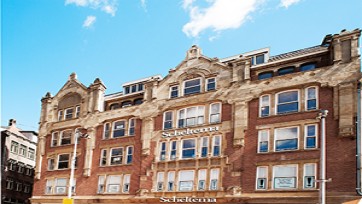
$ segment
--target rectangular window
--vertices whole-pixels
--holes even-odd
[[[208,155],[209,139],[209,137],[204,137],[200,138],[200,145],[201,143],[200,147],[201,157],[207,157]]]
[[[205,169],[202,169],[198,170],[198,190],[205,190],[206,188],[206,176],[207,170]]]
[[[173,125],[173,112],[171,111],[167,112],[165,112],[164,115],[164,121],[163,128],[164,130],[171,129],[172,129]]]
[[[22,183],[18,182],[16,182],[16,191],[22,191]]]
[[[19,144],[17,142],[13,141],[11,143],[11,152],[17,154],[18,154],[18,152]]]
[[[106,166],[107,164],[107,149],[102,149],[101,152],[100,162],[100,166]]]
[[[130,92],[130,87],[128,86],[126,87],[124,87],[125,94],[129,94]]]
[[[211,169],[210,174],[210,190],[217,190],[218,188],[219,173],[219,169],[217,168],[213,169]]]
[[[55,166],[55,160],[53,158],[49,158],[51,159],[48,159],[48,170],[51,170],[49,171],[54,170]]]
[[[61,121],[63,118],[63,110],[59,110],[58,113],[58,121]]]
[[[14,181],[12,178],[6,178],[6,189],[12,190],[13,189]]]
[[[51,146],[53,147],[58,145],[58,141],[59,133],[57,132],[53,132],[52,135]]]
[[[67,108],[69,109],[65,109],[65,116],[64,114],[65,120],[73,118],[73,108]]]
[[[16,161],[15,160],[11,160],[10,158],[9,163],[9,170],[11,171],[15,171],[17,167]]]
[[[99,176],[98,179],[98,185],[97,192],[98,194],[106,192],[105,191],[105,184],[104,186],[105,180],[105,176],[101,175],[103,176]]]
[[[19,162],[18,165],[18,173],[22,173],[20,174],[24,173],[24,169],[25,167],[24,163]]]
[[[72,182],[71,191],[73,193],[75,193],[76,189],[76,179],[74,178]]]
[[[131,87],[131,91],[132,93],[137,92],[137,85],[132,85]]]
[[[207,85],[206,90],[209,91],[217,89],[216,88],[216,79],[214,78],[208,78],[207,81]]]
[[[131,175],[127,174],[125,176],[124,174],[123,181],[123,192],[125,193],[129,192],[130,188],[130,176]]]
[[[65,169],[69,168],[69,159],[70,155],[68,154],[60,154],[58,157],[58,169]]]
[[[317,125],[313,124],[314,125],[307,125],[305,128],[305,148],[308,149],[314,148],[318,147],[316,145],[317,139],[316,141],[317,131]]]
[[[129,135],[131,136],[135,134],[135,119],[130,119],[129,122]]]
[[[214,136],[213,139],[213,156],[220,156],[221,144],[221,137],[219,136]]]
[[[113,127],[113,138],[121,137],[125,135],[125,121],[116,121],[118,122],[114,122]]]
[[[46,185],[45,194],[52,194],[53,192],[53,184],[54,180],[50,179],[47,179],[46,181]]]
[[[260,166],[262,167],[257,167],[257,176],[256,185],[256,189],[260,190],[261,189],[267,189],[268,173],[268,167],[264,166]]]
[[[31,148],[29,148],[28,153],[28,157],[30,160],[34,160],[35,158],[35,150]]]
[[[265,95],[260,97],[260,115],[261,117],[265,117],[270,115],[270,95]]]
[[[166,142],[161,142],[160,145],[160,161],[162,161],[166,159]]]
[[[111,128],[110,123],[105,123],[104,126],[104,130],[103,137],[104,139],[108,139],[110,137],[110,133],[111,129],[109,128]]]
[[[174,98],[178,97],[178,86],[174,86],[170,87],[170,98]]]
[[[173,191],[174,189],[175,172],[176,171],[171,171],[169,172],[168,173],[168,180],[167,187],[167,191]]]
[[[163,191],[164,176],[164,172],[158,172],[157,175],[157,191]]]
[[[307,189],[311,189],[316,187],[315,183],[316,171],[316,164],[314,163],[310,163],[308,164],[304,164],[304,188]]]
[[[306,89],[306,103],[305,101],[306,106],[306,110],[313,110],[317,109],[317,95],[316,91],[317,92],[315,87],[311,87]]]
[[[113,165],[122,164],[123,160],[123,148],[115,148],[111,149],[111,159],[110,164]]]
[[[70,130],[65,130],[67,131],[63,131],[62,130],[61,135],[60,145],[66,145],[71,144],[72,131]]]
[[[198,79],[194,79],[187,81],[184,82],[184,94],[185,96],[188,95],[196,93],[200,93],[201,89],[201,81],[199,77]]]
[[[179,171],[179,191],[191,191],[193,190],[194,172],[195,171],[189,170],[185,170],[183,171]]]
[[[77,119],[80,115],[80,106],[76,106],[75,111],[76,109],[76,117]]]
[[[142,91],[144,88],[143,84],[138,84],[138,91]]]
[[[252,59],[252,63],[250,64],[255,65],[261,64],[265,62],[265,58],[264,54],[262,54],[254,56],[250,59]]]
[[[20,145],[20,147],[19,151],[20,149],[19,154],[21,156],[26,157],[27,153],[27,147],[24,145]]]
[[[182,158],[184,159],[191,158],[195,158],[195,154],[196,140],[194,139],[188,139],[186,140],[182,140]]]
[[[217,123],[221,122],[220,111],[221,113],[221,104],[219,103],[213,103],[215,104],[211,104],[210,109],[210,115],[209,117],[210,123]]]
[[[117,175],[112,175],[107,177],[107,185],[106,183],[107,188],[107,192],[110,193],[116,193],[120,192],[121,176]]]
[[[24,184],[24,193],[30,193],[30,186],[26,184]]]
[[[299,108],[299,95],[298,91],[287,91],[289,92],[285,92],[279,93],[277,95],[277,114],[283,114],[293,112],[298,112]]]
[[[259,130],[258,133],[258,153],[268,152],[269,146],[269,130]]]
[[[170,160],[174,160],[176,159],[177,147],[177,141],[171,141],[170,154]]]
[[[199,125],[204,123],[204,106],[195,106],[197,107],[192,107],[184,109],[179,110],[179,112],[178,127],[180,128],[192,126]]]
[[[297,186],[297,172],[298,166],[296,165],[283,165],[278,166],[274,166],[273,169],[273,177],[274,189],[295,189]]]
[[[133,146],[128,146],[126,152],[127,150],[127,156],[126,154],[127,157],[126,164],[128,164],[132,163],[133,151]]]
[[[67,183],[67,179],[65,178],[57,178],[55,184],[55,193],[58,194],[64,194],[66,193]]]
[[[275,129],[275,151],[293,150],[298,149],[298,133],[299,135],[298,127],[290,127],[288,128],[283,128]]]

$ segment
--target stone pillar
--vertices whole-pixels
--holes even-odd
[[[90,88],[91,96],[89,102],[90,102],[89,107],[90,105],[90,111],[93,112],[102,112],[104,108],[104,95],[106,88],[105,86],[99,78],[96,78],[89,88]]]
[[[96,135],[96,129],[94,128],[89,128],[87,129],[88,139],[86,139],[86,153],[84,157],[84,161],[83,176],[88,177],[91,175],[92,162],[93,158],[93,152],[95,147]]]
[[[40,179],[41,177],[42,160],[45,153],[45,141],[46,137],[42,135],[42,136],[39,135],[37,147],[36,156],[36,160],[35,175],[35,179]]]
[[[339,87],[339,120],[339,135],[343,137],[355,137],[356,132],[355,131],[355,127],[356,105],[356,95],[357,91],[356,88],[356,84],[352,83],[347,83],[343,84],[340,84]]]
[[[52,100],[52,96],[51,96],[50,92],[47,92],[45,96],[41,99],[41,109],[40,124],[42,124],[46,122],[47,122],[48,118],[48,112],[51,110],[50,105]],[[56,115],[55,118],[57,117]]]
[[[234,105],[234,146],[244,146],[245,131],[247,130],[248,122],[248,106],[247,101],[236,101]]]
[[[245,62],[244,75],[244,79],[246,80],[250,80],[250,66],[251,68],[250,64],[250,60],[248,60]]]
[[[142,129],[141,133],[142,149],[142,155],[148,155],[150,154],[151,144],[152,134],[154,130],[154,121],[152,117],[142,118]]]

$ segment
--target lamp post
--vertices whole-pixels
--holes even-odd
[[[328,114],[328,110],[321,110],[318,117],[321,121],[321,135],[320,154],[320,176],[319,180],[320,184],[319,195],[320,204],[325,204],[326,202],[326,191],[325,193],[326,187],[326,182],[330,181],[331,180],[326,180],[326,129],[325,118],[326,118]]]
[[[73,154],[71,162],[71,170],[69,182],[68,195],[68,199],[65,200],[67,201],[63,201],[63,204],[68,203],[73,203],[72,196],[72,190],[74,178],[75,164],[76,158],[77,146],[78,142],[78,138],[89,138],[87,134],[86,133],[82,133],[81,130],[84,131],[86,129],[76,129],[74,136],[74,147]]]

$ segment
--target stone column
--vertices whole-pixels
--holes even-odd
[[[83,176],[88,177],[91,175],[92,162],[93,152],[95,147],[96,135],[96,129],[92,127],[87,129],[88,139],[86,139],[86,153],[84,157],[84,162],[85,160],[83,171]]]

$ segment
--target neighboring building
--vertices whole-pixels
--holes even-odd
[[[1,196],[1,203],[18,203],[16,204],[30,203],[29,199],[32,194],[34,179],[35,160],[37,143],[37,133],[33,131],[24,131],[16,127],[16,120],[10,119],[8,127],[1,127],[1,148],[2,152],[1,159],[2,174],[1,177],[2,181]]]
[[[183,61],[165,77],[156,76],[124,84],[124,92],[104,96],[106,87],[98,78],[88,88],[78,81],[75,74],[71,74],[69,79],[54,97],[49,92],[42,100],[35,187],[32,199],[32,203],[61,203],[69,187],[70,162],[72,156],[75,130],[84,127],[91,139],[80,139],[77,149],[77,166],[75,172],[75,184],[72,188],[74,197],[78,202],[85,203],[158,202],[163,201],[180,202],[176,198],[194,197],[192,201],[204,198],[208,201],[234,203],[316,203],[318,199],[318,188],[320,148],[320,121],[317,117],[321,109],[330,111],[326,119],[327,135],[327,178],[332,178],[332,182],[327,183],[327,203],[339,203],[360,198],[356,192],[357,175],[356,162],[356,137],[361,137],[356,131],[357,106],[357,88],[360,81],[360,56],[358,52],[360,30],[343,31],[339,34],[326,36],[320,45],[270,57],[268,49],[262,49],[223,59],[205,57],[197,46],[192,46]]]

